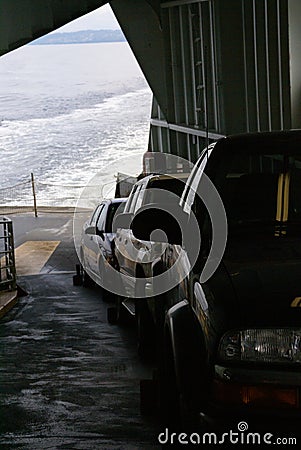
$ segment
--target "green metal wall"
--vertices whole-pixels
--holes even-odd
[[[168,142],[168,150],[194,160],[206,142],[206,134],[211,141],[222,135],[254,131],[287,129],[292,126],[291,103],[291,82],[290,78],[288,1],[278,0],[226,0],[208,0],[195,2],[175,1],[161,4],[164,27],[164,38],[168,62],[166,66],[169,82],[167,87],[172,114],[168,114],[165,121],[154,102],[151,136],[151,149],[164,151]]]

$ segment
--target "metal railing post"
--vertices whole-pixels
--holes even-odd
[[[37,208],[36,195],[35,186],[34,175],[35,174],[31,173],[31,179],[32,189],[34,205],[34,211],[35,217],[38,217]]]
[[[1,272],[0,281],[0,290],[16,290],[16,269],[15,264],[14,245],[13,224],[11,220],[3,216],[0,220],[0,274]]]

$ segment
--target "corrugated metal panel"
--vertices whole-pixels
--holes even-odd
[[[290,64],[290,81],[291,87],[292,109],[292,128],[301,128],[301,66],[300,62],[301,50],[301,4],[300,0],[289,0],[289,30]]]
[[[280,0],[265,1],[247,0],[243,2],[243,12],[242,16],[243,22],[244,54],[245,88],[247,131],[273,130],[289,128],[291,124],[289,69],[288,28],[288,17],[287,2]]]
[[[161,133],[174,132],[177,136],[171,139],[172,151],[177,154],[182,154],[193,160],[207,141],[206,135],[210,141],[221,135],[253,131],[257,131],[287,129],[291,127],[291,91],[290,76],[288,0],[201,0],[197,1],[177,0],[161,3],[164,27],[163,32],[166,45],[167,67],[170,93],[169,100],[173,104],[172,114],[166,116],[166,122],[152,121],[152,127],[162,128]]]

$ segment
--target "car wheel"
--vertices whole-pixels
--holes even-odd
[[[197,412],[189,406],[189,402],[182,394],[177,378],[175,358],[169,334],[165,338],[164,347],[164,358],[161,359],[161,364],[159,367],[159,383],[159,398],[160,410],[162,415],[162,419],[167,426],[171,427],[175,430],[181,430],[183,429],[194,432],[198,425]]]
[[[122,306],[123,297],[119,296],[116,296],[116,305],[112,306],[107,309],[107,317],[108,323],[112,324],[113,325],[122,325],[127,323],[128,319],[128,317],[124,307]]]
[[[159,384],[158,382],[160,412],[162,421],[166,427],[172,427],[172,429],[176,431],[180,428],[181,424],[180,399],[177,385],[173,353],[171,347],[171,343],[168,339],[164,344],[164,356],[161,360],[158,370],[159,372]]]
[[[73,285],[76,286],[91,287],[95,284],[94,282],[84,269],[83,266],[78,264],[76,267],[77,274],[73,276]]]
[[[80,264],[79,264],[76,266],[77,274],[75,277],[79,276],[77,277],[80,279],[79,284],[83,286],[84,287],[91,287],[95,285],[95,283],[85,270],[83,264],[85,260],[84,257],[83,251],[81,248],[80,255]]]
[[[82,280],[81,276],[75,275],[73,277],[73,285],[76,286],[81,286],[82,284]]]
[[[76,286],[81,286],[82,284],[81,266],[81,265],[82,264],[76,264],[76,275],[73,276],[73,285]]]
[[[156,345],[156,340],[155,329],[147,303],[145,299],[136,299],[135,306],[136,327],[137,333],[137,343],[138,353],[140,357],[148,359],[154,356],[154,353]]]
[[[113,294],[104,288],[102,286],[101,292],[102,296],[102,300],[106,302],[108,302],[112,301],[113,295]]]
[[[93,287],[95,283],[94,282],[91,277],[87,274],[87,273],[83,268],[82,275],[82,286],[85,287],[90,288],[88,287]]]
[[[117,308],[115,307],[109,307],[107,310],[107,319],[108,323],[112,325],[116,325],[118,322],[118,315]]]

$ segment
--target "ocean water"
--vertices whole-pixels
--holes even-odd
[[[0,184],[0,204],[23,203],[30,202],[30,172],[34,173],[39,203],[49,205],[74,205],[81,191],[82,186],[86,186],[96,174],[108,174],[113,163],[114,170],[127,172],[127,163],[122,161],[138,160],[140,167],[142,154],[147,150],[151,101],[151,92],[135,59],[127,43],[102,43],[98,44],[85,44],[46,46],[26,46],[0,58],[0,155],[1,161]]]

